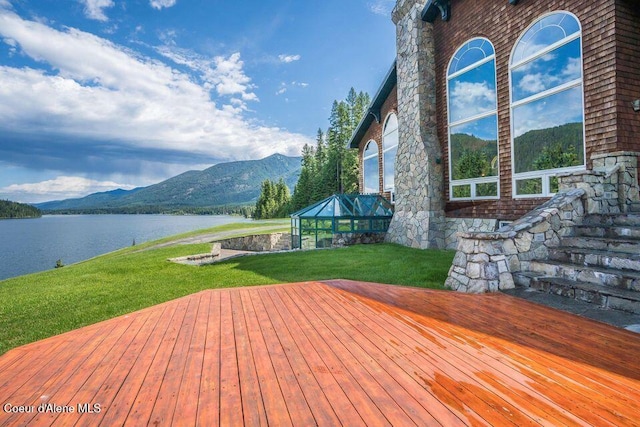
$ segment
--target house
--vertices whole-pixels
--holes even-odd
[[[464,240],[492,240],[483,233],[504,233],[491,236],[502,245],[508,232],[522,234],[523,221],[534,229],[551,208],[564,212],[563,224],[554,224],[556,236],[536,235],[537,243],[551,249],[571,226],[581,224],[585,215],[624,213],[638,208],[638,159],[640,151],[640,4],[635,0],[606,0],[595,2],[569,0],[398,0],[391,17],[397,28],[397,58],[373,100],[368,114],[360,123],[349,144],[360,151],[360,192],[383,194],[396,205],[386,240],[418,248],[458,248],[459,253]],[[502,248],[494,256],[506,256],[507,268],[500,264],[500,272],[512,274],[527,270],[532,256],[528,248],[515,254],[522,261],[518,265]],[[568,214],[558,203],[573,207]],[[535,245],[538,257],[547,255]],[[575,199],[579,199],[582,208],[576,208]],[[515,245],[519,237],[509,237]],[[508,287],[513,283],[504,275]],[[460,261],[461,270],[468,264]]]

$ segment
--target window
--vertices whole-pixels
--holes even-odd
[[[513,197],[533,197],[550,196],[558,191],[557,173],[585,169],[584,120],[581,33],[580,25],[575,16],[566,12],[555,12],[539,19],[524,32],[514,47],[510,63],[511,129],[512,140]]]
[[[447,74],[448,117],[450,196],[451,200],[464,199],[494,199],[499,197],[497,118],[495,55],[493,45],[485,38],[475,38],[468,41],[456,51],[451,60]]]
[[[363,194],[379,194],[379,163],[378,156],[379,152],[377,143],[371,139],[366,146],[363,155]]]
[[[383,151],[383,169],[384,173],[383,178],[383,185],[384,191],[394,192],[394,181],[395,161],[398,144],[398,123],[396,115],[392,113],[386,118],[383,130],[383,139],[382,143]]]

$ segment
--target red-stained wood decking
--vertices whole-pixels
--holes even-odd
[[[206,291],[12,350],[0,358],[0,425],[106,425],[275,425],[444,425],[578,425],[617,426],[640,425],[640,335],[501,295],[468,295],[348,281],[332,281]],[[73,413],[37,412],[42,402],[73,409]],[[92,412],[80,414],[78,405],[91,405]],[[12,413],[12,408],[32,409],[33,413]]]

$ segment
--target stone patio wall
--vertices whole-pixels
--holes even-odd
[[[525,216],[495,232],[458,232],[458,247],[445,286],[457,291],[473,293],[491,292],[515,287],[512,273],[528,270],[530,261],[534,259],[547,258],[550,248],[558,246],[561,237],[569,233],[574,225],[581,224],[585,213],[583,198],[587,192],[583,189],[571,189],[556,194],[553,198]]]

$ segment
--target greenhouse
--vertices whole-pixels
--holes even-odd
[[[393,207],[386,199],[378,195],[342,194],[335,194],[323,200],[291,214],[292,248],[311,249],[346,245],[350,244],[382,241],[390,223],[393,213]]]

